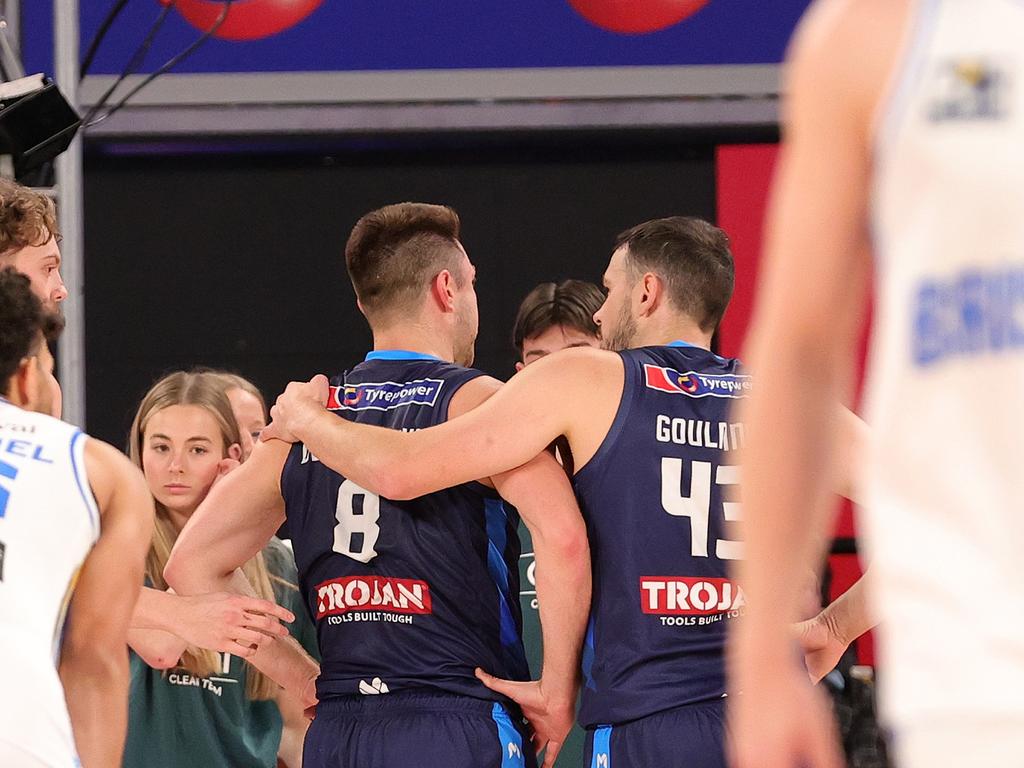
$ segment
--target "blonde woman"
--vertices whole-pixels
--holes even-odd
[[[129,639],[133,652],[128,736],[124,764],[127,768],[169,768],[207,766],[274,768],[279,752],[289,768],[298,768],[301,761],[301,742],[305,727],[300,705],[264,675],[244,661],[267,636],[288,634],[277,619],[289,622],[299,616],[290,629],[307,650],[315,650],[315,638],[297,592],[295,566],[288,551],[275,539],[242,569],[260,599],[224,594],[183,597],[170,593],[161,573],[180,530],[220,476],[238,464],[241,455],[239,427],[227,398],[225,381],[217,374],[177,372],[158,381],[143,398],[130,431],[129,454],[143,471],[157,507],[156,528],[146,567],[146,585],[133,618]]]

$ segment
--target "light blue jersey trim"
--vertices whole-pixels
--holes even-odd
[[[598,728],[594,732],[593,739],[592,760],[590,768],[612,768],[610,742],[612,730],[612,726],[603,726]]]
[[[367,362],[375,360],[388,360],[403,361],[422,360],[442,362],[441,358],[429,354],[406,350],[376,350],[368,353],[365,358]]]
[[[76,458],[76,447],[80,439],[86,437],[83,432],[77,430],[72,437],[70,444],[70,455],[74,477],[83,502],[89,514],[93,527],[94,537],[98,537],[100,530],[98,508],[87,479],[84,468],[80,466]]]
[[[507,540],[507,530],[508,518],[504,503],[501,499],[485,499],[485,514],[488,539],[488,570],[497,588],[500,614],[500,639],[503,647],[513,658],[515,664],[521,666],[526,664],[522,649],[520,634],[513,617],[510,605],[512,597],[510,587],[510,572],[504,557]]]
[[[507,712],[500,703],[494,702],[492,709],[492,718],[496,724],[502,752],[501,768],[525,768],[522,737],[520,733],[514,726]]]
[[[680,340],[675,340],[666,345],[666,346],[678,348],[688,348],[697,349],[706,352],[711,352],[708,349],[691,343]],[[717,360],[724,361],[726,359],[712,352],[711,353]]]

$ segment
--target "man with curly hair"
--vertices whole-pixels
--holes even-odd
[[[58,245],[60,237],[57,226],[55,206],[49,197],[9,180],[0,179],[0,268],[11,267],[29,278],[32,291],[48,311],[55,311],[68,294],[60,273],[61,257]]]

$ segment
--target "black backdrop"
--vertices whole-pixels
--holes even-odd
[[[519,300],[539,281],[575,277],[599,281],[617,232],[649,218],[680,213],[715,219],[713,147],[664,137],[622,142],[564,137],[526,143],[490,142],[460,147],[347,147],[342,150],[274,150],[153,154],[152,147],[90,148],[86,163],[86,250],[87,420],[90,433],[122,446],[138,399],[162,372],[199,365],[229,368],[251,378],[271,399],[288,380],[349,367],[365,355],[370,338],[345,273],[341,250],[357,217],[380,205],[407,200],[450,203],[462,216],[464,245],[479,271],[480,326],[476,366],[503,379],[511,373],[514,357],[508,335]]]

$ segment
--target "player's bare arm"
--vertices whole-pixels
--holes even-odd
[[[792,586],[806,569],[818,567],[827,530],[832,471],[837,437],[833,403],[845,400],[852,386],[854,353],[870,267],[867,211],[870,168],[869,135],[875,100],[895,56],[900,26],[893,17],[905,11],[903,2],[832,0],[817,5],[798,33],[787,74],[786,131],[769,222],[766,265],[748,358],[759,383],[744,412],[750,438],[744,456],[744,491],[748,560],[740,565],[739,577],[749,598],[749,612],[731,645],[733,685],[745,694],[733,700],[734,763],[738,768],[788,766],[801,761],[811,766],[839,766],[825,704],[812,698],[804,672],[793,663],[788,621],[796,617],[797,592]]]
[[[248,658],[267,637],[285,637],[289,632],[279,621],[289,622],[295,620],[290,612],[270,601],[224,591],[192,595],[179,595],[143,586],[133,615],[129,638],[130,647],[150,666],[158,670],[175,667],[188,645]]]
[[[284,518],[284,505],[280,494],[279,477],[289,448],[287,444],[277,441],[258,446],[248,461],[218,482],[193,514],[177,539],[164,573],[167,583],[180,595],[202,595],[212,593],[229,593],[244,599],[256,600],[255,593],[239,568],[266,545]],[[304,708],[315,703],[313,684],[320,667],[288,634],[273,627],[277,619],[291,622],[295,618],[285,609],[276,605],[264,612],[247,610],[240,602],[239,609],[260,626],[247,625],[261,634],[244,655],[251,663],[300,700]]]
[[[553,765],[562,744],[574,721],[582,646],[591,600],[591,570],[586,527],[571,487],[563,469],[546,449],[523,466],[489,479],[500,495],[517,508],[533,539],[536,562],[537,594],[541,620],[544,654],[541,680],[529,683],[499,680],[483,672],[480,677],[489,687],[516,700],[523,708],[537,734],[535,745],[539,752],[546,747],[544,766]],[[449,418],[454,419],[476,408],[501,389],[501,383],[489,377],[481,377],[464,385],[450,403]]]
[[[325,464],[362,486],[391,499],[408,499],[482,477],[494,476],[532,460],[558,436],[566,435],[579,470],[593,457],[613,421],[623,389],[624,368],[617,354],[598,350],[581,348],[562,351],[525,368],[482,406],[444,424],[411,434],[348,422],[325,411],[327,381],[321,376],[308,383],[292,383],[275,404],[267,436],[301,441]]]
[[[63,641],[59,672],[62,680],[79,756],[85,768],[120,765],[127,725],[127,701],[129,674],[126,639],[130,619],[143,577],[144,560],[151,540],[153,525],[153,501],[142,475],[125,457],[109,445],[89,438],[85,446],[86,471],[101,514],[101,535],[83,565],[70,607],[72,618]]]

